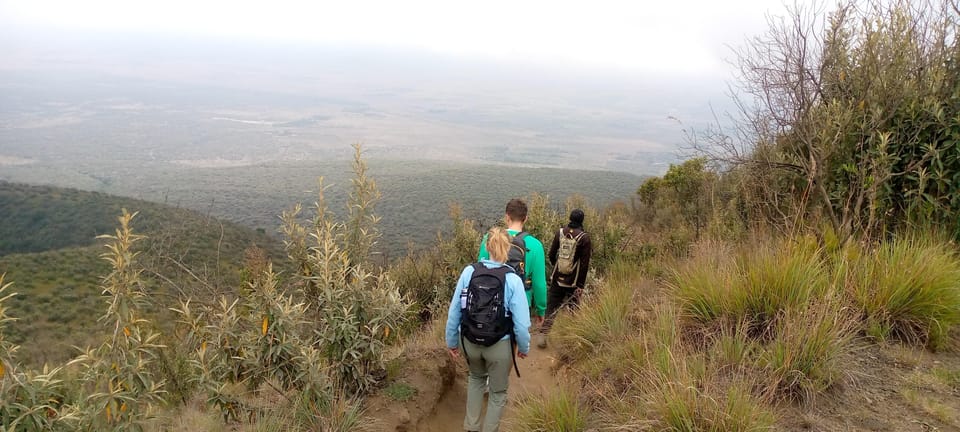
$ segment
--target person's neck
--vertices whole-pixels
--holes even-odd
[[[517,222],[513,223],[507,224],[507,229],[517,231],[523,231],[524,224],[521,222]]]

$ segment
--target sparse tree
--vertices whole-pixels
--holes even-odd
[[[663,177],[650,177],[638,188],[637,192],[646,210],[647,219],[649,223],[657,223],[669,225],[669,221],[654,221],[657,211],[672,209],[686,225],[694,231],[694,238],[698,240],[708,221],[710,208],[714,205],[711,201],[711,192],[717,181],[717,175],[707,169],[707,158],[693,158],[678,164],[671,164],[667,172]]]
[[[695,136],[694,144],[701,152],[733,169],[746,171],[744,188],[760,198],[757,207],[765,217],[790,230],[812,217],[823,216],[843,242],[855,235],[873,238],[912,223],[935,223],[952,227],[960,236],[960,196],[959,120],[960,109],[957,28],[959,14],[956,0],[907,1],[903,0],[846,0],[828,15],[816,6],[795,5],[786,17],[770,17],[768,32],[751,39],[736,52],[739,77],[736,99],[740,110],[734,129],[713,128]]]

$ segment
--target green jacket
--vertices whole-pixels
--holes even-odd
[[[545,253],[542,243],[532,235],[527,234],[524,238],[524,242],[528,250],[525,256],[525,273],[527,278],[531,283],[531,289],[526,292],[528,304],[535,306],[536,316],[545,316],[547,304],[546,297],[547,292],[546,279]],[[489,254],[486,248],[487,235],[484,235],[480,248],[478,260],[489,259]],[[519,231],[508,229],[508,233],[512,236],[518,235]]]

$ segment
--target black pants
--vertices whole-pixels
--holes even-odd
[[[555,284],[551,284],[547,297],[547,305],[546,314],[543,325],[541,327],[540,332],[544,334],[549,332],[553,324],[554,319],[560,308],[565,306],[572,307],[576,307],[579,302],[579,298],[576,294],[576,287],[562,287]]]

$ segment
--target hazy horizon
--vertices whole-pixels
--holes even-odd
[[[374,3],[366,6],[330,6],[289,0],[267,9],[244,3],[218,10],[216,1],[192,6],[175,2],[155,9],[107,0],[97,0],[83,6],[52,0],[26,4],[0,0],[0,88],[0,166],[67,162],[79,166],[110,161],[132,165],[210,167],[336,159],[349,155],[351,143],[363,142],[370,158],[471,162],[617,171],[640,175],[659,174],[679,158],[687,129],[701,129],[731,107],[726,90],[731,73],[722,66],[724,53],[760,27],[766,10],[755,3],[720,8],[704,1],[691,5],[634,6],[629,3],[607,2],[589,7],[535,2],[515,9],[452,8],[424,0],[400,9]],[[390,20],[375,12],[395,12]],[[297,12],[316,14],[313,21]],[[353,30],[351,23],[370,31]]]
[[[146,3],[121,0],[90,0],[80,3],[67,0],[0,1],[0,24],[16,33],[88,31],[168,35],[190,39],[209,38],[270,43],[318,43],[333,46],[366,46],[437,53],[469,58],[550,65],[566,69],[570,67],[678,74],[725,74],[727,69],[722,59],[728,54],[727,47],[766,28],[765,14],[782,12],[785,4],[766,0],[745,0],[721,3],[705,0],[685,0],[676,2],[644,3],[615,0],[598,0],[589,4],[568,1],[532,0],[521,2],[494,0],[480,4],[453,3],[440,0],[321,2],[305,0],[277,0],[268,4],[244,0],[171,0],[161,3]]]
[[[196,161],[226,159],[252,161],[301,160],[347,153],[351,142],[364,142],[373,156],[416,159],[504,162],[558,167],[614,170],[651,175],[674,159],[686,127],[696,127],[709,120],[710,107],[727,103],[721,86],[684,77],[640,77],[588,74],[577,71],[466,59],[406,50],[290,44],[237,45],[215,40],[175,40],[163,37],[122,38],[85,34],[57,44],[36,40],[2,44],[5,54],[0,62],[0,161],[41,162],[65,156],[77,161],[134,144],[153,152],[148,160]],[[517,154],[497,157],[503,148]],[[138,136],[136,144],[125,137]],[[278,155],[277,147],[290,150]],[[190,153],[181,152],[189,143]]]

